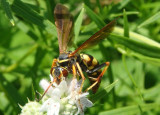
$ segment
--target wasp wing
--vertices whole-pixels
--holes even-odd
[[[109,35],[113,30],[113,29],[116,24],[116,20],[114,20],[112,21],[100,30],[93,35],[87,40],[79,47],[72,53],[70,54],[71,56],[78,52],[79,51],[90,47],[99,43],[99,41],[104,39],[109,36]]]
[[[71,15],[66,7],[60,4],[57,4],[54,10],[54,12],[55,24],[57,29],[58,35],[59,49],[60,53],[62,53],[66,52],[67,47],[69,43],[71,40],[70,34],[71,34],[73,23],[72,19],[72,15]]]

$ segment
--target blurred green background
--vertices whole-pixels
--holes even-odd
[[[69,0],[71,1],[62,0],[1,0],[0,11],[0,114],[11,115],[16,115],[20,113],[20,108],[18,104],[24,106],[27,101],[27,97],[31,100],[35,100],[35,91],[43,92],[39,85],[39,81],[43,78],[49,79],[49,73],[53,58],[57,58],[59,54],[57,35],[56,30],[54,25],[53,10],[57,3],[61,3],[67,6],[73,15],[75,24],[74,26],[75,41],[74,43],[78,46],[106,24],[118,17],[116,26],[113,33],[109,37],[109,38],[103,41],[91,49],[82,52],[92,55],[101,63],[108,61],[112,63],[111,64],[108,70],[104,75],[100,89],[101,90],[118,79],[114,87],[110,92],[104,91],[99,91],[100,99],[96,100],[97,95],[93,95],[91,99],[95,102],[92,108],[87,109],[86,114],[94,115],[95,113],[101,115],[135,115],[156,115],[160,114],[160,36],[160,0],[83,0],[85,1],[77,0]],[[74,50],[76,48],[71,48],[70,50]],[[87,87],[88,80],[85,85]]]

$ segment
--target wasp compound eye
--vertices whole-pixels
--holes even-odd
[[[61,72],[60,67],[54,67],[53,69],[52,76],[59,78],[57,77],[59,77],[61,73],[60,70]]]

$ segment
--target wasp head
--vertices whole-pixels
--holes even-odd
[[[51,70],[51,74],[57,84],[59,84],[62,80],[63,77],[67,77],[68,73],[67,69],[64,68],[59,66],[55,66],[57,67],[53,67]]]

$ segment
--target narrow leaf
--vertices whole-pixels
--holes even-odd
[[[111,33],[110,38],[108,38],[108,39],[116,41],[117,43],[122,45],[134,51],[135,52],[142,54],[146,56],[148,56],[154,58],[160,58],[160,54],[159,51],[160,53],[160,48],[156,47],[146,44],[145,44],[141,42],[136,41],[131,39],[128,39],[128,38],[113,34],[112,35]]]
[[[4,74],[6,72],[10,72],[15,69],[16,69],[19,64],[23,61],[34,51],[36,51],[34,50],[38,48],[38,44],[34,44],[32,48],[31,46],[31,49],[27,50],[29,51],[27,52],[15,63],[6,68],[7,69],[1,70]]]
[[[118,9],[121,9],[127,5],[130,1],[131,0],[122,0],[120,5],[119,5]]]
[[[125,9],[123,11],[124,24],[124,35],[125,37],[129,37],[129,30],[128,21]]]
[[[12,15],[10,6],[8,2],[6,1],[8,0],[1,0],[1,3],[4,10],[8,18],[13,26],[15,25],[14,20]]]
[[[42,28],[43,29],[44,29],[49,33],[55,36],[57,36],[56,28],[55,25],[48,20],[44,18],[30,8],[22,2],[18,0],[15,0],[11,7],[13,11],[14,12],[19,16],[28,21]]]
[[[95,94],[90,96],[91,101],[95,103],[96,101],[102,98],[108,94],[111,90],[112,88],[113,90],[113,88],[116,84],[118,81],[117,79],[116,81],[115,81],[111,84],[107,86],[103,89],[99,91]]]
[[[74,30],[75,34],[75,39],[77,39],[79,34],[82,22],[83,19],[84,9],[83,7],[76,21],[75,22]]]
[[[138,28],[140,28],[146,25],[150,24],[154,22],[160,18],[160,11],[158,12],[154,15],[149,18],[138,26]]]
[[[160,48],[160,43],[159,43],[155,41],[150,38],[144,36],[134,32],[131,31],[129,32],[130,38],[134,39],[138,41],[140,41],[149,45],[150,45]],[[124,29],[119,27],[115,27],[113,33],[116,33],[118,35],[122,35],[123,37]]]
[[[20,22],[16,23],[16,26],[21,30],[27,34],[34,40],[36,40],[34,41],[38,40],[38,37],[35,33],[35,32],[30,29],[29,26],[28,26],[22,21],[18,21]],[[15,18],[13,19],[17,20],[19,19]]]
[[[100,28],[104,27],[106,25],[102,19],[97,15],[86,5],[84,5],[84,9],[85,8],[88,15],[98,26]]]
[[[4,78],[3,74],[0,73],[0,77],[1,75],[0,80],[0,85],[1,89],[5,94],[10,102],[10,103],[13,107],[15,110],[16,111],[20,111],[20,108],[18,107],[18,103],[22,105],[24,105],[24,102],[22,98],[15,87]]]
[[[110,110],[111,111],[102,112],[98,115],[130,115],[139,114],[143,112],[149,111],[149,110],[158,108],[159,106],[160,105],[156,103],[152,103],[150,104],[136,105],[124,107],[116,109]]]
[[[138,15],[140,13],[136,11],[126,11],[126,15],[128,16],[129,15]],[[118,13],[116,14],[111,14],[110,17],[112,18],[116,17],[123,16],[123,13]]]

